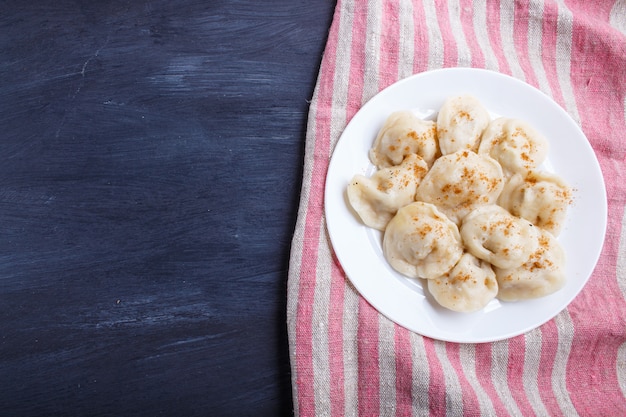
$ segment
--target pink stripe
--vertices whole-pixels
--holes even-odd
[[[320,235],[320,223],[323,207],[323,189],[327,164],[323,158],[313,158],[313,164],[310,199],[307,203],[307,209],[302,252],[302,259],[296,316],[296,344],[295,351],[297,374],[296,378],[299,416],[315,416],[314,380],[312,338],[313,340],[312,322],[318,247]],[[320,71],[319,103],[330,103],[332,99],[334,70],[337,48],[339,13],[340,5],[336,9]],[[329,147],[331,112],[330,106],[319,105],[317,109],[314,153],[328,155]]]
[[[379,415],[380,407],[380,400],[379,396],[380,388],[379,356],[378,347],[379,340],[378,329],[378,312],[361,297],[359,303],[358,320],[359,324],[357,334],[358,339],[357,343],[358,355],[358,408],[360,416],[375,416]]]
[[[486,12],[489,37],[493,51],[496,56],[500,72],[510,74],[511,71],[503,51],[501,40],[500,25],[500,5],[498,1],[488,1],[486,3]]]
[[[446,392],[445,379],[442,366],[438,359],[436,354],[433,340],[429,338],[423,338],[424,346],[429,366],[429,387],[428,391],[430,414],[431,417],[440,416],[446,416]]]
[[[530,416],[535,414],[526,394],[523,383],[524,371],[525,353],[526,345],[524,336],[519,336],[508,340],[508,360],[507,379],[509,388],[512,396],[523,416]],[[531,349],[534,347],[528,347]]]
[[[584,290],[574,301],[569,308],[575,331],[567,371],[567,387],[574,405],[581,415],[626,415],[626,403],[620,389],[617,374],[618,349],[626,338],[626,324],[622,315],[614,314],[618,311],[625,311],[624,300],[619,289],[616,285],[616,263],[619,238],[606,240],[604,252],[612,255],[603,257],[591,279]],[[616,236],[619,236],[621,225],[619,220],[623,214],[623,208],[610,205],[608,230],[616,231]],[[601,392],[601,396],[588,394]]]
[[[414,51],[413,73],[419,73],[428,70],[429,43],[428,42],[428,30],[422,0],[413,0],[414,41]]]
[[[550,320],[540,328],[542,336],[542,341],[541,352],[538,376],[538,387],[542,401],[545,407],[550,413],[551,417],[557,417],[563,415],[559,405],[556,399],[552,384],[552,377],[554,366],[555,358],[557,354],[558,344],[558,330],[554,320]]]
[[[366,1],[363,7],[355,7],[353,20],[352,37],[352,41],[350,53],[350,64],[349,83],[346,121],[350,121],[354,115],[362,105],[362,94],[363,90],[366,56],[365,57],[366,49],[365,45],[367,22],[367,12]]]
[[[597,29],[598,23],[603,23],[608,24],[611,10],[613,6],[614,1],[603,1],[592,2],[581,0],[566,0],[565,2],[570,10],[574,13],[575,16],[580,17],[587,22],[592,24],[592,28]]]
[[[443,41],[443,67],[453,67],[457,66],[458,60],[458,52],[457,47],[450,24],[448,9],[448,0],[435,0],[435,5],[437,18]]]
[[[393,83],[397,81],[400,55],[399,46],[400,33],[399,4],[395,1],[387,1],[383,2],[382,21],[381,50],[381,59],[379,63],[379,89],[381,90]]]
[[[333,258],[331,274],[329,310],[328,324],[329,328],[328,341],[328,352],[329,356],[328,360],[330,372],[330,390],[332,397],[331,406],[331,415],[336,416],[344,414],[345,402],[344,358],[343,345],[343,314],[345,283],[345,275],[340,267],[337,259]]]
[[[460,345],[457,343],[447,343],[446,348],[448,357],[452,365],[456,371],[462,392],[463,415],[468,416],[477,414],[480,409],[480,405],[476,394],[470,384],[463,370],[460,357]]]
[[[465,0],[460,3],[461,13],[460,15],[466,41],[466,42],[471,53],[472,61],[472,66],[476,68],[484,68],[486,64],[483,52],[478,42],[474,31],[473,18],[473,0]]]
[[[529,15],[529,2],[517,2],[514,12],[514,43],[517,53],[519,63],[524,73],[525,79],[526,82],[536,87],[538,86],[538,82],[530,61],[528,47]]]
[[[477,379],[490,399],[497,416],[508,416],[509,414],[506,408],[502,402],[495,389],[491,375],[492,363],[492,353],[491,344],[485,343],[475,345],[475,363]]]
[[[554,0],[546,0],[544,6],[542,28],[542,59],[544,70],[550,86],[552,98],[563,107],[565,102],[563,98],[562,93],[557,74],[557,58],[556,60],[557,36],[558,6]]]
[[[578,1],[565,1],[574,14],[573,31],[572,70],[571,78],[583,129],[597,152],[606,182],[609,199],[609,213],[608,234],[603,251],[603,255],[592,277],[584,290],[574,301],[569,308],[574,326],[575,333],[568,365],[567,380],[573,403],[581,414],[592,413],[599,415],[626,415],[626,405],[617,381],[617,350],[625,337],[626,324],[623,316],[614,312],[626,310],[626,304],[617,283],[616,268],[619,239],[610,237],[620,230],[625,198],[622,181],[626,148],[623,96],[626,83],[626,45],[622,36],[605,24],[608,19],[608,1],[604,9],[601,4]],[[602,393],[601,397],[596,395],[589,395],[590,391]],[[616,75],[612,79],[604,74]]]
[[[410,340],[410,335],[409,331],[402,327],[395,325],[395,334],[394,338],[396,353],[396,416],[401,417],[410,416],[412,412],[412,360]]]
[[[573,404],[581,415],[626,415],[626,404],[619,387],[615,373],[617,354],[617,350],[623,342],[623,335],[609,334],[607,329],[596,330],[582,329],[577,328],[573,343],[576,347],[572,349],[568,366],[567,381],[567,387]],[[586,335],[579,334],[584,331]]]

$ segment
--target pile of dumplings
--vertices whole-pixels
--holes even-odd
[[[424,279],[429,292],[441,306],[457,312],[472,312],[480,310],[496,297],[504,301],[515,301],[545,296],[561,289],[565,283],[565,253],[558,240],[572,197],[572,190],[559,176],[539,169],[547,156],[549,142],[525,121],[506,117],[492,118],[480,101],[473,96],[462,95],[447,98],[434,121],[421,119],[409,111],[394,112],[386,120],[370,150],[369,157],[377,169],[370,177],[356,174],[347,187],[348,202],[365,225],[383,232],[383,254],[392,268],[409,278]]]

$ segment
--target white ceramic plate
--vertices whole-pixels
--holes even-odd
[[[417,333],[440,340],[456,342],[487,342],[509,338],[536,328],[555,316],[571,302],[585,285],[593,271],[601,252],[606,228],[607,209],[605,185],[599,165],[591,146],[579,127],[562,108],[542,92],[514,78],[487,70],[456,68],[426,72],[404,79],[382,91],[363,106],[346,127],[333,152],[327,176],[325,194],[325,211],[328,229],[335,253],[345,272],[360,294],[381,313],[397,323]],[[566,276],[568,281],[563,289],[547,297],[511,303],[494,300],[481,311],[469,314],[455,313],[439,306],[419,280],[412,280],[394,271],[385,260],[382,251],[382,234],[363,225],[349,206],[346,195],[347,184],[357,172],[369,176],[376,170],[367,156],[378,131],[392,111],[410,109],[423,118],[434,119],[446,97],[465,93],[473,95],[494,115],[518,118],[528,122],[548,138],[550,149],[548,159],[541,168],[556,173],[567,181],[574,190],[574,203],[569,209],[567,219],[559,238],[567,254]]]

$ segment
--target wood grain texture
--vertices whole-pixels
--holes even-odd
[[[287,263],[299,196],[307,112],[335,2],[325,0],[301,1],[76,1],[1,2],[0,27],[0,221],[0,414],[19,416],[68,415],[267,416],[290,415],[292,408],[285,318]]]

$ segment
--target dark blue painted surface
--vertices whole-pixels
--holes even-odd
[[[0,303],[0,414],[15,416],[65,415],[270,416],[291,414],[292,407],[285,317],[287,266],[300,189],[307,112],[335,2],[324,0],[302,1],[60,1],[52,2],[5,1],[0,4]]]

